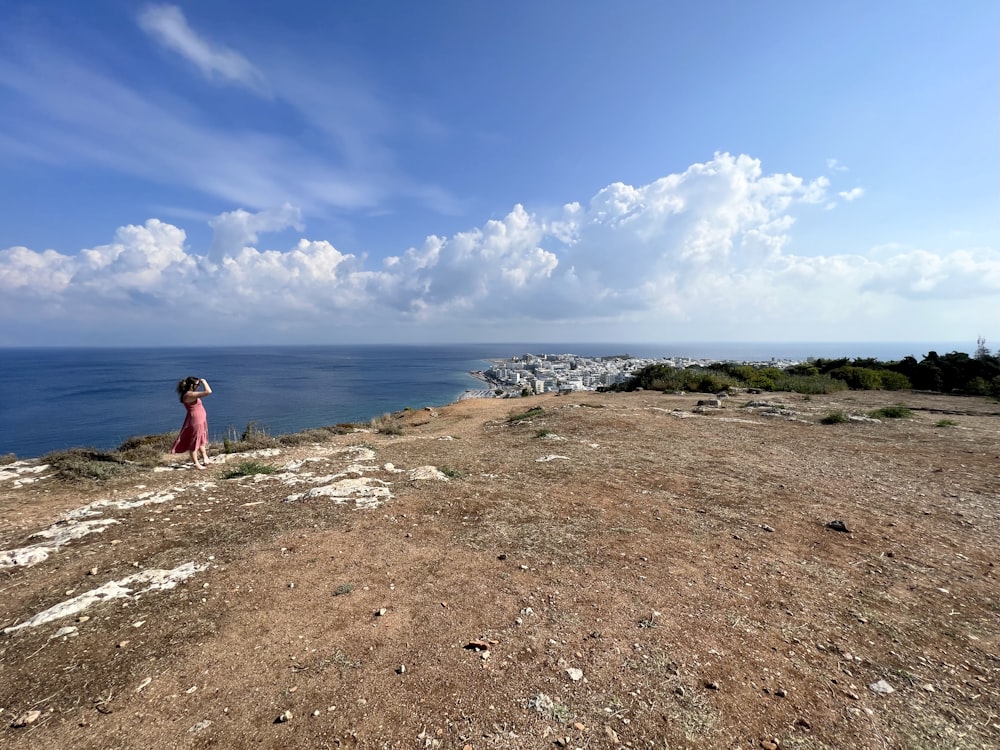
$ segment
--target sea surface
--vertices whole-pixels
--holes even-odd
[[[366,421],[385,412],[452,403],[465,391],[484,387],[468,371],[488,368],[488,361],[527,353],[596,356],[619,354],[648,358],[677,356],[748,361],[818,357],[875,357],[886,360],[912,355],[920,359],[929,351],[968,351],[955,344],[825,343],[513,344],[398,346],[316,346],[196,348],[32,348],[0,349],[0,453],[29,458],[72,447],[116,448],[128,437],[178,431],[185,413],[175,391],[176,382],[190,375],[207,378],[214,392],[205,402],[212,441],[239,434],[252,421],[272,436],[341,423]]]

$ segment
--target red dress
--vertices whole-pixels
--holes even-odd
[[[183,402],[187,412],[186,417],[178,437],[171,449],[171,453],[182,453],[194,451],[209,443],[208,436],[207,415],[200,398],[190,402]]]

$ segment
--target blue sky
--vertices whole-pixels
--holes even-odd
[[[1000,156],[1000,9],[995,2],[621,2],[186,2],[145,4],[118,0],[7,2],[0,11],[0,345],[187,344],[524,341],[961,341],[1000,341]]]

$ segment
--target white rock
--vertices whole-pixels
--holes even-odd
[[[895,692],[894,688],[889,683],[883,679],[881,679],[869,685],[869,689],[878,694],[886,695]]]

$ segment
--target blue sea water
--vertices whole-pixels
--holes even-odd
[[[444,405],[457,399],[465,390],[483,387],[468,371],[486,369],[486,360],[528,353],[572,353],[585,356],[620,354],[653,358],[679,356],[750,361],[815,357],[875,357],[886,360],[912,355],[919,359],[932,349],[941,353],[963,349],[950,344],[806,343],[550,344],[545,343],[420,346],[322,346],[116,349],[110,348],[0,349],[0,454],[13,453],[22,459],[72,447],[115,448],[130,436],[170,432],[179,429],[185,415],[174,389],[177,381],[191,374],[209,380],[214,394],[206,401],[211,439],[220,440],[234,429],[238,435],[251,420],[273,435],[347,422],[364,421],[388,411]]]

